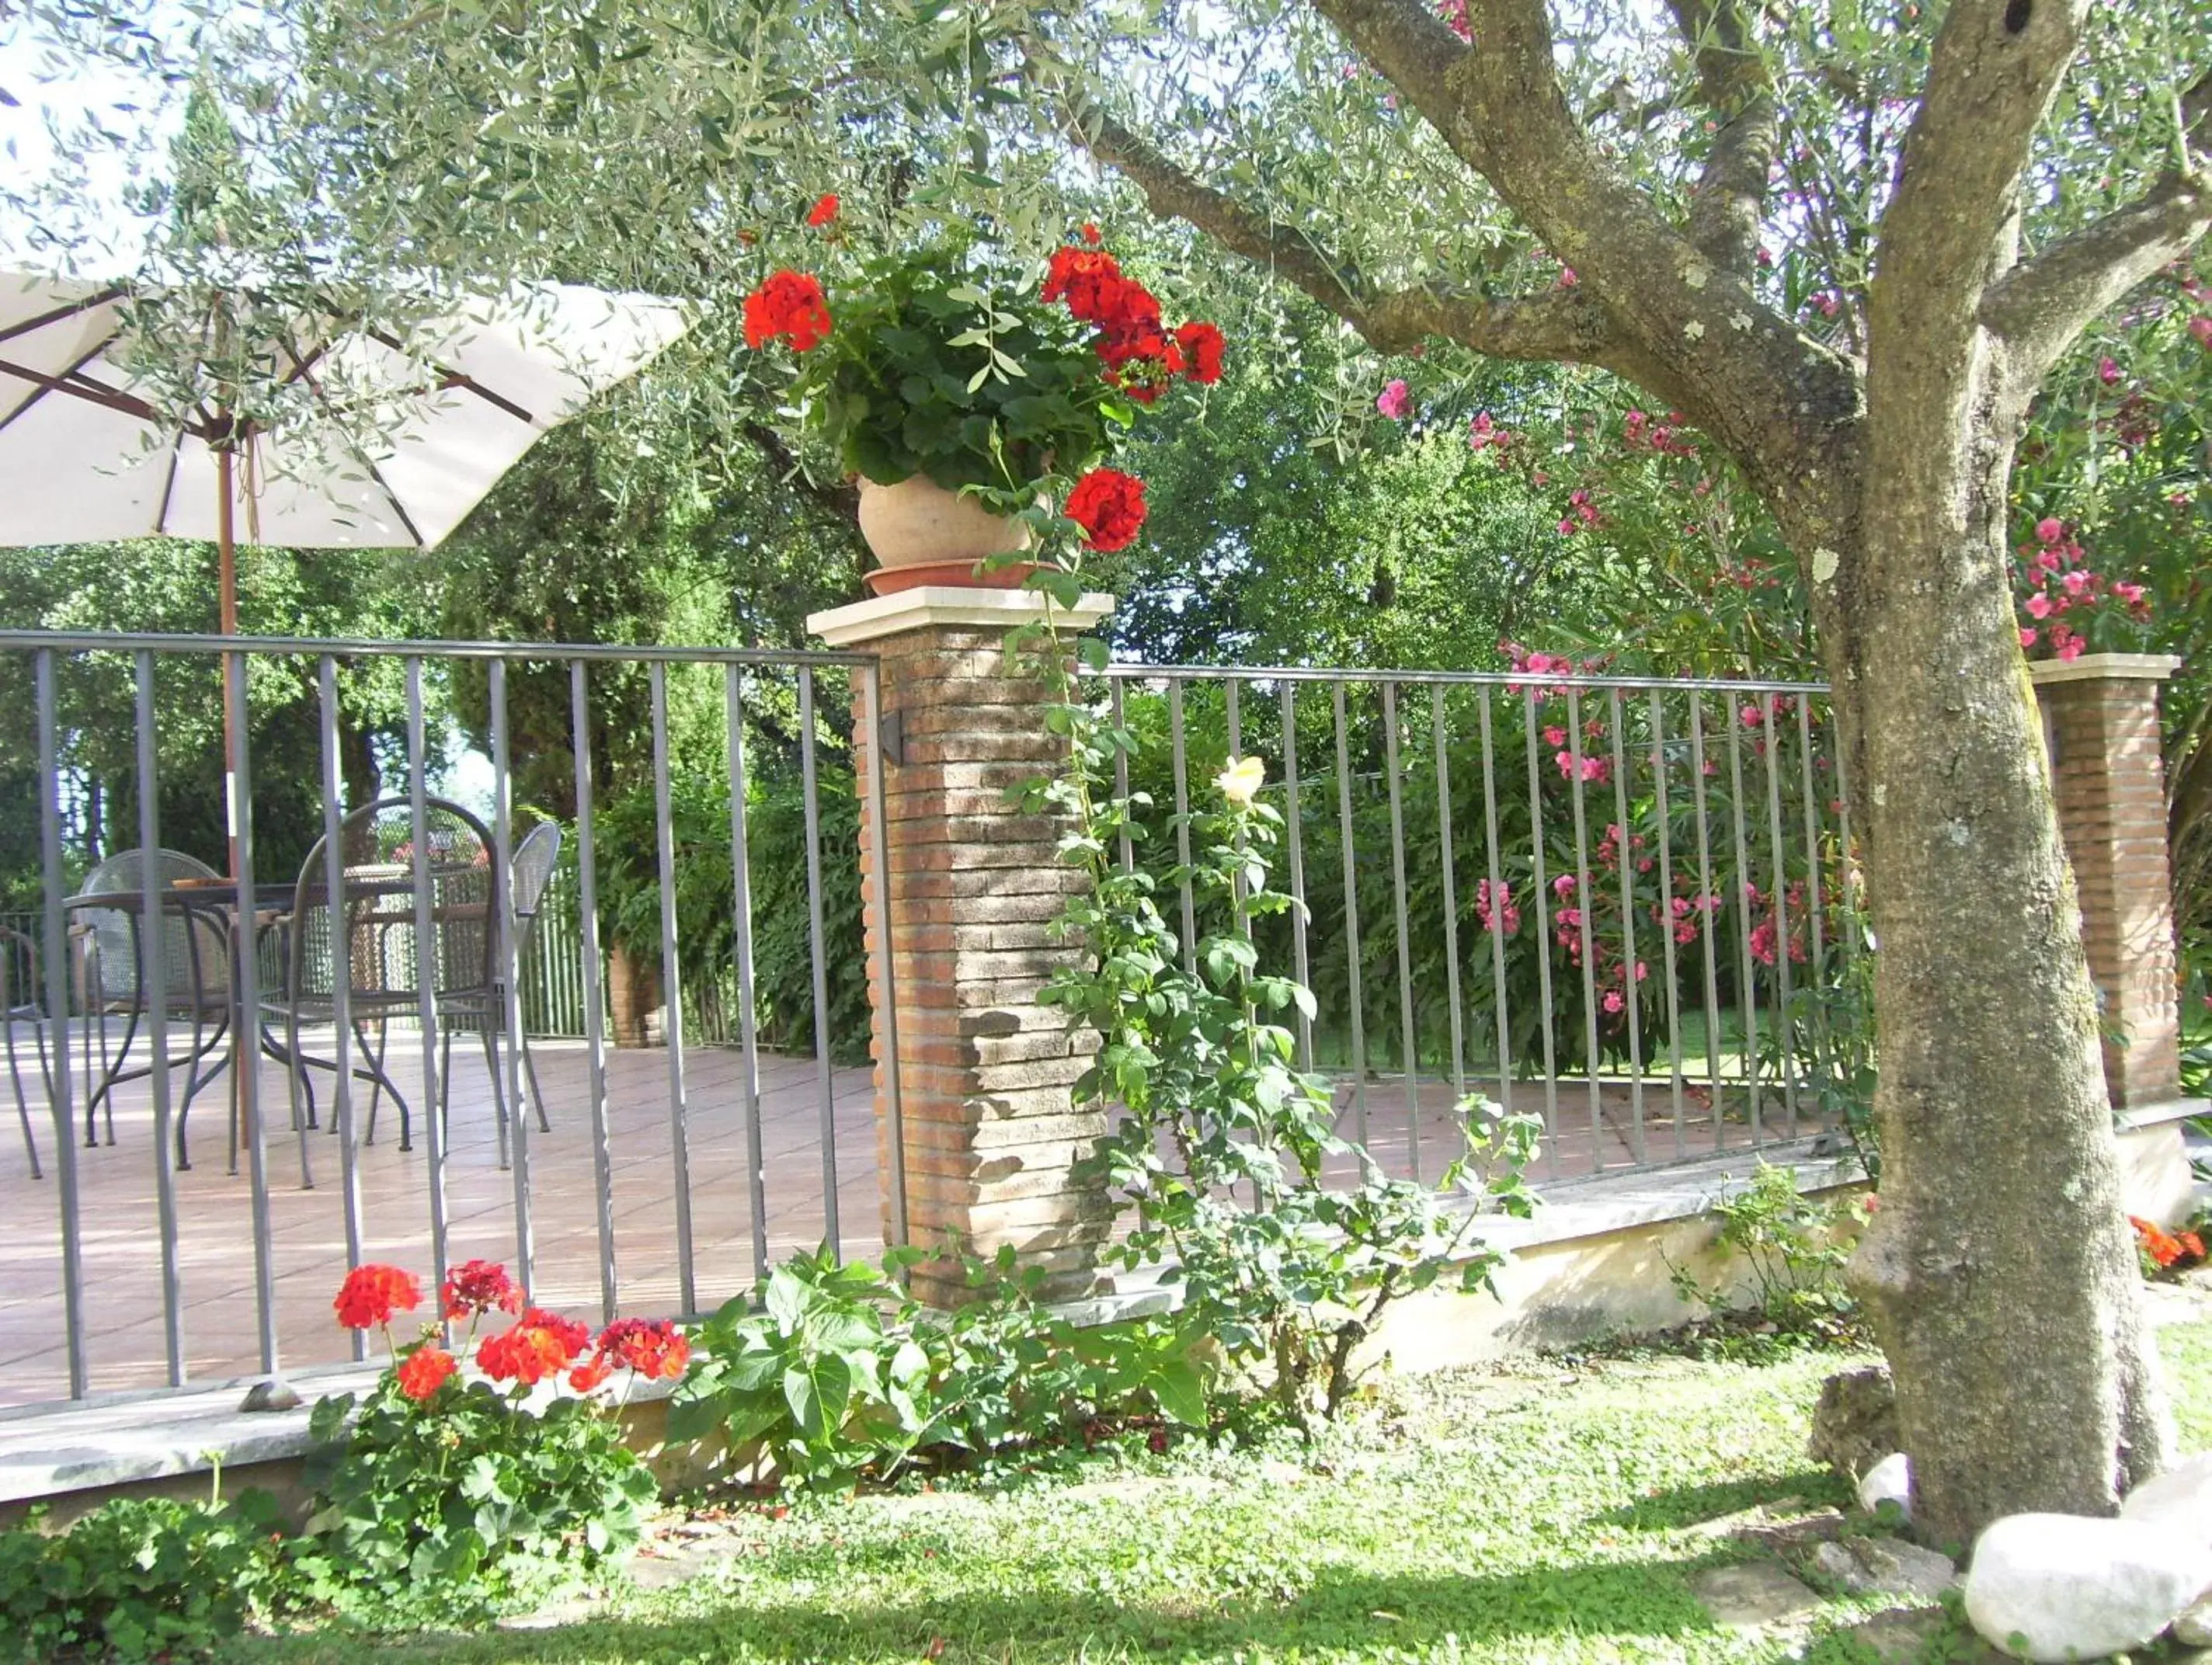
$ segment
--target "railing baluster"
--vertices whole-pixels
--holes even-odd
[[[445,1101],[438,1049],[441,1018],[437,1007],[436,923],[430,882],[426,744],[422,657],[410,654],[405,663],[411,875],[418,1020],[422,1056],[422,1111],[428,1148],[426,1170],[432,1238],[432,1282],[441,1287],[447,1271],[448,1212]]]
[[[1395,933],[1401,996],[1401,1048],[1407,1121],[1407,1152],[1410,1178],[1420,1179],[1419,1086],[1419,1056],[1414,1012],[1405,865],[1405,844],[1396,683],[1387,679],[1382,684],[1388,798],[1390,820]]]
[[[185,1371],[175,1172],[172,1149],[173,1120],[167,1024],[169,995],[168,919],[163,905],[155,740],[155,664],[151,651],[141,650],[135,655],[136,769],[140,861],[138,991],[146,1015],[149,1085],[154,1113],[154,1152],[167,1380],[172,1387],[183,1385]]]
[[[1294,904],[1290,911],[1295,980],[1303,987],[1311,987],[1302,826],[1302,808],[1297,738],[1295,683],[1287,679],[1279,684],[1285,801],[1285,811],[1290,892]],[[1302,1071],[1314,1069],[1313,1023],[1301,1009],[1297,1018],[1297,1063]]]
[[[1361,957],[1357,888],[1357,862],[1348,745],[1345,682],[1340,678],[1332,684],[1347,952],[1350,1037],[1357,1139],[1363,1148],[1368,1144],[1368,1114]]]
[[[886,1188],[891,1241],[901,1247],[908,1243],[908,1189],[897,1006],[898,1000],[887,837],[885,766],[880,741],[885,717],[880,665],[872,661],[861,673],[872,738],[866,747],[868,768],[864,810],[870,842],[872,879],[884,926],[878,944],[879,987],[882,1000],[884,1106],[888,1163]]]
[[[1707,1058],[1709,1106],[1716,1152],[1725,1145],[1721,1064],[1722,1025],[1717,985],[1718,951],[1716,938],[1718,899],[1713,887],[1711,860],[1706,755],[1705,747],[1703,694],[1692,690],[1689,705],[1692,775],[1695,791],[1698,887],[1697,907],[1700,921],[1703,952],[1703,999]]]
[[[1629,1056],[1632,1139],[1634,1159],[1639,1164],[1649,1160],[1644,1115],[1644,1074],[1640,1030],[1640,990],[1645,968],[1638,957],[1634,929],[1636,848],[1628,808],[1627,761],[1631,754],[1624,747],[1625,710],[1620,689],[1607,690],[1616,822],[1620,832],[1617,842],[1622,903],[1622,981]]]
[[[1123,818],[1118,832],[1119,859],[1122,871],[1127,873],[1134,870],[1133,836],[1127,815],[1127,802],[1130,794],[1128,749],[1120,738],[1127,733],[1125,684],[1118,676],[1109,681],[1110,719],[1116,738],[1114,753],[1114,788],[1116,799],[1123,805]]]
[[[1674,1156],[1678,1160],[1685,1155],[1685,1086],[1680,1028],[1681,1018],[1676,951],[1678,926],[1673,906],[1676,899],[1672,860],[1671,810],[1666,751],[1664,709],[1662,691],[1653,689],[1648,696],[1657,845],[1658,915],[1667,1011]]]
[[[337,720],[337,703],[335,659],[325,653],[317,664],[323,811],[324,886],[331,957],[331,999],[334,1039],[332,1114],[339,1144],[341,1206],[349,1270],[362,1264],[362,1207],[352,1083],[352,938],[346,915],[345,884],[346,855],[342,832],[342,779]],[[353,1358],[357,1361],[367,1358],[367,1333],[355,1329],[348,1333]],[[288,1006],[297,1001],[297,989],[287,988]],[[296,969],[295,981],[304,981],[304,968]],[[306,934],[303,921],[297,931],[302,942]]]
[[[1431,689],[1435,775],[1438,809],[1438,844],[1441,868],[1446,968],[1446,994],[1455,1104],[1468,1097],[1462,1015],[1449,774],[1447,756],[1447,684],[1435,683]]]
[[[234,794],[230,809],[237,889],[236,939],[236,1024],[233,1063],[240,1118],[246,1134],[256,1264],[255,1280],[260,1369],[270,1376],[278,1370],[274,1236],[267,1170],[265,1127],[260,1103],[259,1079],[261,1012],[248,719],[250,711],[248,661],[243,652],[233,651],[225,655],[228,692],[238,719],[231,741]],[[302,1142],[302,1182],[307,1184],[304,1128],[295,1129]]]
[[[799,674],[799,724],[802,738],[802,773],[816,1060],[822,1152],[825,1235],[833,1254],[842,1256],[835,1134],[834,1090],[829,1030],[813,679],[811,669],[802,667]]]
[[[582,1024],[586,1046],[587,1094],[603,1322],[614,1321],[619,1297],[612,1194],[612,1176],[605,1067],[605,1010],[597,905],[592,741],[586,661],[578,658],[570,662],[571,737],[577,831],[578,965]]]
[[[1570,794],[1573,823],[1577,927],[1584,1011],[1585,1074],[1593,1142],[1592,1172],[1605,1168],[1601,1091],[1599,1075],[1598,1000],[1595,963],[1595,941],[1593,920],[1595,894],[1589,867],[1580,689],[1571,685],[1566,692]]]
[[[535,1243],[532,1217],[530,1137],[531,1109],[524,1090],[520,959],[517,954],[511,757],[507,710],[507,660],[493,659],[489,668],[489,698],[495,785],[495,883],[493,887],[501,994],[498,1018],[505,1043],[494,1092],[503,1095],[512,1134],[511,1158],[518,1279],[526,1293],[534,1288]],[[495,1021],[488,1012],[483,1021]]]
[[[1532,685],[1525,691],[1524,706],[1534,892],[1532,905],[1536,929],[1544,1082],[1544,1121],[1550,1175],[1555,1178],[1560,1174],[1558,1086],[1551,952],[1553,936],[1553,898],[1547,879],[1542,811],[1542,784],[1538,744],[1540,690]]]
[[[1503,880],[1492,730],[1492,690],[1486,684],[1477,690],[1486,844],[1486,876],[1489,886],[1488,927],[1493,975],[1493,1014],[1500,1109],[1512,1110],[1512,1067],[1505,973],[1505,931],[1510,896]],[[1538,945],[1540,951],[1544,944],[1540,896]]]
[[[1169,685],[1171,759],[1173,775],[1177,860],[1182,873],[1179,882],[1182,959],[1186,975],[1196,975],[1196,927],[1194,890],[1189,874],[1191,851],[1183,688],[1181,679],[1171,679]]]
[[[749,780],[744,744],[742,673],[735,665],[724,668],[727,772],[730,784],[730,830],[733,887],[733,953],[738,1009],[749,1212],[756,1285],[764,1285],[769,1275],[762,1091],[753,945],[748,820]],[[878,890],[878,912],[889,914]],[[879,745],[881,724],[873,732]]]
[[[1735,907],[1738,921],[1737,943],[1741,982],[1738,994],[1742,1030],[1741,1060],[1747,1097],[1747,1112],[1752,1146],[1756,1149],[1764,1144],[1758,1060],[1757,983],[1752,940],[1754,927],[1752,921],[1753,878],[1747,849],[1741,752],[1741,712],[1731,703],[1726,709],[1730,780],[1730,821],[1736,874]]]
[[[1776,921],[1776,1031],[1785,1111],[1786,1139],[1796,1139],[1797,1084],[1790,949],[1793,932],[1789,899],[1789,878],[1784,849],[1780,783],[1783,738],[1778,696],[1770,693],[1760,697],[1761,730],[1768,809],[1769,849]]]
[[[659,884],[659,945],[665,1006],[665,1041],[667,1056],[668,1097],[679,1306],[686,1316],[697,1312],[689,1157],[688,1098],[684,1060],[682,987],[676,908],[676,877],[667,719],[666,666],[657,662],[649,667],[653,758],[656,835],[656,869]],[[803,708],[811,718],[811,702]]]
[[[52,649],[40,649],[33,657],[40,796],[40,828],[46,1000],[52,1042],[52,1109],[56,1133],[56,1172],[61,1246],[66,1351],[71,1398],[83,1398],[89,1388],[86,1342],[81,1208],[68,1040],[71,1006],[70,953],[64,901],[60,766],[58,744],[55,658]]]

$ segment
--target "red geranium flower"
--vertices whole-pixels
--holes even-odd
[[[477,1349],[477,1364],[487,1376],[496,1381],[515,1381],[532,1386],[568,1367],[590,1342],[588,1327],[534,1307],[528,1309],[514,1326],[487,1339]]]
[[[796,352],[809,351],[830,334],[833,323],[820,283],[815,276],[785,269],[774,273],[747,297],[744,306],[744,331],[748,345],[757,350],[772,340],[787,339]]]
[[[441,1302],[444,1316],[450,1319],[472,1318],[495,1310],[513,1313],[521,1310],[523,1296],[501,1264],[476,1258],[451,1271],[441,1287]]]
[[[2137,1234],[2141,1246],[2157,1267],[2162,1269],[2172,1267],[2185,1253],[2184,1244],[2154,1223],[2141,1218],[2130,1216],[2130,1223]]]
[[[1094,344],[1110,380],[1127,395],[1140,403],[1150,404],[1175,376],[1183,371],[1185,362],[1181,346],[1153,320],[1141,320],[1106,330]]]
[[[681,1376],[689,1359],[690,1349],[688,1340],[672,1322],[630,1319],[614,1322],[603,1332],[597,1345],[600,1353],[643,1376],[672,1380]]]
[[[1193,321],[1180,326],[1175,333],[1186,362],[1185,373],[1190,380],[1205,386],[1218,382],[1222,374],[1224,339],[1220,330],[1212,322]]]
[[[1104,251],[1066,245],[1054,252],[1040,297],[1047,304],[1065,301],[1072,315],[1083,321],[1107,324],[1132,316],[1126,309],[1137,303],[1137,297],[1150,298],[1142,287],[1123,277],[1116,258]]]
[[[370,1262],[352,1269],[347,1275],[333,1303],[338,1322],[346,1328],[362,1330],[387,1325],[395,1311],[413,1310],[421,1302],[421,1286],[414,1275],[398,1267]]]
[[[825,193],[816,201],[806,216],[807,226],[818,228],[829,225],[837,218],[840,210],[840,198],[836,193]]]
[[[1131,475],[1109,468],[1099,468],[1086,473],[1070,493],[1064,513],[1082,528],[1086,545],[1104,553],[1125,549],[1135,538],[1146,515],[1143,482]]]
[[[1085,222],[1080,228],[1080,235],[1085,242],[1094,246],[1102,242],[1102,234],[1099,227],[1094,222]]]
[[[425,1346],[416,1349],[398,1364],[395,1375],[401,1391],[416,1402],[428,1401],[459,1367],[453,1355],[439,1347]]]

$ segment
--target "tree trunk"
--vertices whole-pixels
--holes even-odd
[[[1881,676],[1838,668],[1836,696],[1863,767],[1852,787],[1871,834],[1865,853],[1875,956],[1880,1078],[1874,1114],[1885,1160],[1880,1207],[1851,1267],[1898,1382],[1899,1419],[1913,1465],[1916,1527],[1932,1542],[1963,1546],[1996,1515],[2032,1509],[2108,1515],[2129,1480],[2155,1471],[2164,1460],[2163,1399],[2137,1297],[2136,1257],[2121,1209],[2117,1150],[2072,875],[2061,845],[2038,718],[2008,601],[2007,495],[2014,421],[1985,392],[1967,409],[1873,375],[1862,550],[1848,596],[1856,640],[1881,644]]]

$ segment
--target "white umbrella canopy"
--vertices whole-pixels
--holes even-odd
[[[175,348],[133,341],[137,309],[165,301],[160,291],[0,271],[0,544],[39,545],[164,536],[224,541],[234,513],[239,541],[289,547],[434,548],[536,441],[603,389],[632,374],[689,327],[682,307],[652,297],[547,283],[465,307],[396,335],[337,318],[295,315],[265,340],[233,343],[223,362],[258,364],[266,392],[262,416],[234,416],[214,403],[221,375],[179,362]],[[216,303],[208,303],[209,339],[221,336]],[[158,355],[164,366],[158,386],[145,368]],[[209,388],[191,406],[178,388]]]

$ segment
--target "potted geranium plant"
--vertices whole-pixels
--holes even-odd
[[[1145,406],[1176,382],[1212,383],[1220,376],[1224,337],[1211,322],[1166,327],[1158,300],[1100,246],[1096,227],[1085,227],[1080,240],[1059,249],[1042,272],[1008,274],[970,246],[943,246],[914,256],[865,260],[833,305],[817,276],[788,269],[775,271],[747,298],[744,333],[754,349],[785,343],[799,362],[791,396],[803,423],[860,489],[860,526],[882,568],[868,578],[878,594],[929,582],[1018,586],[1029,568],[1013,557],[1030,547],[1041,501],[1076,522],[1086,547],[1111,551],[1132,542],[1145,515],[1141,482],[1104,465]]]

